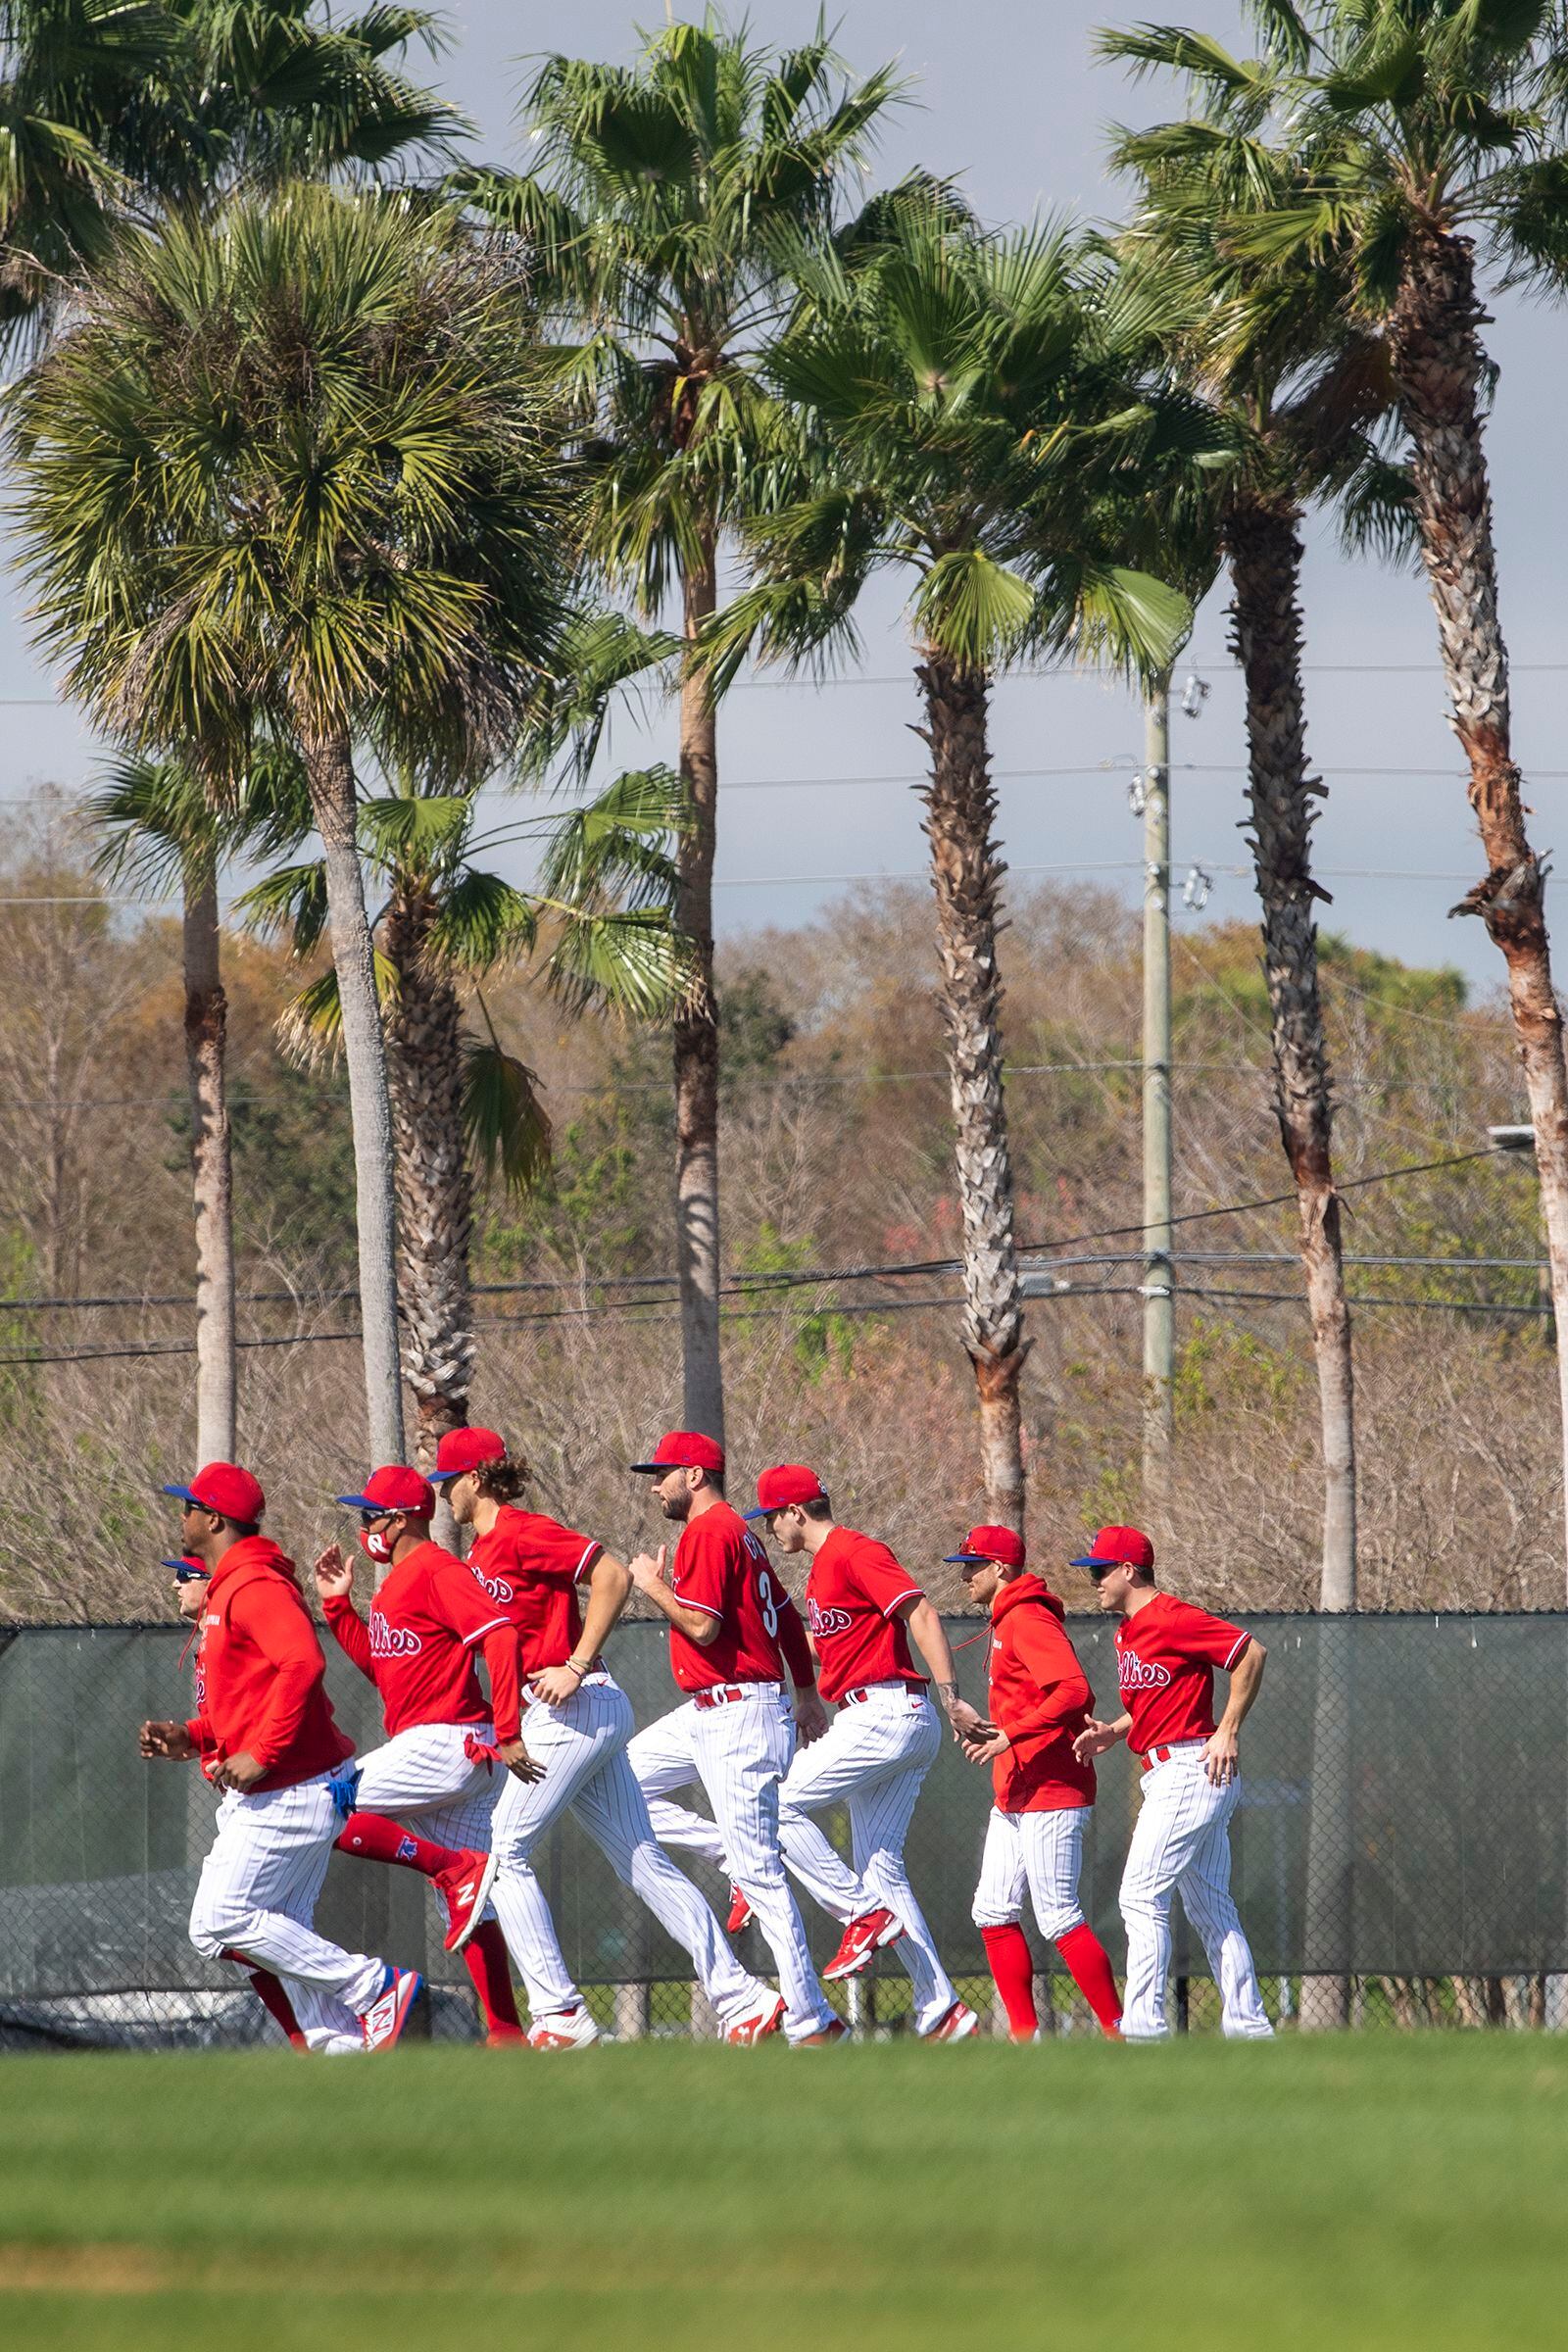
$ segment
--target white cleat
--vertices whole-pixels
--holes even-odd
[[[388,1968],[388,1980],[377,1999],[362,2018],[363,2047],[367,2052],[393,2047],[402,2035],[414,2004],[423,1987],[425,1979],[417,1972]]]
[[[572,2008],[548,2015],[531,2026],[525,2037],[530,2047],[541,2050],[558,2050],[588,2047],[600,2040],[600,2031],[585,2003],[578,2003]]]

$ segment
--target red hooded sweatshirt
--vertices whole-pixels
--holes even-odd
[[[258,1787],[263,1791],[289,1787],[331,1770],[353,1752],[353,1744],[336,1724],[323,1687],[324,1657],[297,1582],[293,1564],[270,1539],[259,1536],[240,1539],[221,1556],[208,1584],[196,1668],[199,1713],[185,1725],[209,1777],[217,1763],[244,1751],[268,1768]]]
[[[1006,1812],[1069,1809],[1093,1804],[1097,1788],[1093,1764],[1080,1764],[1073,1755],[1072,1739],[1090,1718],[1094,1696],[1063,1624],[1064,1606],[1037,1575],[1025,1573],[1002,1584],[992,1603],[993,1640],[990,1657],[989,1718],[1008,1735],[1011,1745],[992,1763],[996,1806]]]

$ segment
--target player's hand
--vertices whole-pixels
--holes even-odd
[[[647,1592],[667,1585],[666,1566],[667,1546],[661,1544],[655,1555],[643,1552],[637,1554],[628,1562],[628,1570],[634,1585],[640,1592]]]
[[[352,1591],[353,1571],[336,1543],[326,1547],[314,1562],[314,1570],[318,1591],[322,1599],[347,1596]]]
[[[1115,1725],[1091,1719],[1073,1740],[1073,1751],[1078,1763],[1087,1763],[1115,1744],[1122,1735]]]
[[[167,1720],[148,1720],[141,1725],[139,1735],[139,1753],[146,1759],[187,1760],[198,1754],[197,1746],[182,1722]]]
[[[238,1751],[220,1763],[211,1776],[213,1787],[228,1791],[248,1793],[255,1789],[266,1774],[268,1768],[247,1751]]]
[[[1207,1780],[1214,1786],[1224,1788],[1236,1779],[1239,1768],[1239,1743],[1237,1734],[1221,1725],[1205,1743],[1202,1759]]]
[[[581,1676],[564,1663],[556,1666],[542,1668],[529,1679],[529,1687],[536,1699],[551,1705],[560,1705],[574,1697],[581,1687]]]
[[[960,1743],[965,1757],[972,1763],[989,1762],[1006,1752],[1011,1744],[1009,1738],[998,1725],[983,1725],[978,1733],[963,1739]]]
[[[497,1753],[509,1772],[525,1784],[536,1783],[544,1777],[546,1767],[531,1756],[522,1740],[518,1739],[497,1742]]]
[[[956,1740],[961,1745],[966,1740],[978,1737],[990,1728],[976,1709],[965,1700],[955,1696],[948,1704],[947,1711]]]
[[[829,1717],[817,1690],[811,1687],[796,1690],[794,1713],[797,1736],[801,1744],[809,1744],[825,1735],[829,1727]]]

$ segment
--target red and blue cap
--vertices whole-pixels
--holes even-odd
[[[1127,1565],[1144,1572],[1152,1571],[1154,1564],[1154,1547],[1150,1538],[1140,1530],[1124,1526],[1105,1526],[1097,1531],[1090,1553],[1069,1562],[1071,1566],[1102,1571],[1118,1565]]]
[[[741,1514],[749,1521],[769,1517],[775,1512],[794,1504],[826,1499],[818,1476],[806,1465],[786,1464],[767,1468],[758,1477],[758,1506]]]
[[[188,1485],[172,1484],[163,1486],[162,1492],[241,1525],[260,1522],[266,1509],[264,1490],[252,1474],[234,1463],[220,1461],[203,1466]]]
[[[499,1433],[485,1428],[463,1427],[445,1432],[439,1443],[435,1467],[430,1474],[432,1484],[443,1484],[464,1476],[489,1463],[504,1460],[508,1453],[507,1442]]]
[[[661,1438],[650,1459],[631,1464],[629,1469],[638,1474],[656,1474],[674,1467],[694,1467],[720,1476],[725,1468],[724,1449],[713,1439],[700,1432],[670,1431]]]
[[[359,1510],[379,1512],[400,1511],[420,1519],[432,1517],[435,1507],[435,1496],[431,1485],[417,1471],[399,1465],[386,1465],[373,1472],[363,1493],[337,1495],[336,1499],[343,1506]]]
[[[945,1556],[945,1564],[981,1565],[995,1560],[1020,1571],[1026,1563],[1026,1547],[1023,1537],[1012,1529],[998,1525],[980,1525],[970,1530],[959,1552]]]

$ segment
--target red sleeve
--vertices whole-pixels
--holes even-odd
[[[516,1514],[521,1526],[514,1525],[507,1531],[512,1539],[512,1549],[520,1570],[527,1575],[554,1583],[575,1584],[587,1576],[604,1548],[598,1542],[542,1514]]]
[[[342,1650],[363,1675],[373,1681],[372,1653],[368,1626],[355,1607],[351,1597],[347,1594],[326,1597],[322,1604],[327,1624]]]
[[[735,1549],[724,1530],[707,1530],[703,1518],[689,1525],[679,1541],[675,1589],[680,1603],[720,1619],[725,1615],[726,1596],[731,1583]]]
[[[1015,1610],[1008,1624],[1012,1653],[1038,1687],[1039,1698],[1008,1709],[1002,1726],[1010,1736],[1022,1737],[1049,1731],[1079,1716],[1092,1704],[1093,1692],[1065,1632],[1048,1610],[1026,1604]]]
[[[198,1748],[204,1751],[215,1744],[212,1727],[206,1717],[199,1715],[185,1720],[184,1728],[188,1736],[196,1744]]]
[[[795,1686],[802,1690],[809,1688],[815,1681],[815,1666],[801,1614],[788,1593],[779,1592],[778,1642]]]
[[[868,1539],[857,1545],[849,1559],[842,1562],[858,1583],[864,1596],[887,1618],[906,1600],[925,1598],[924,1592],[886,1545]]]
[[[260,1765],[270,1769],[283,1758],[298,1731],[312,1690],[324,1677],[324,1658],[313,1625],[300,1597],[255,1585],[237,1592],[229,1609],[229,1623],[240,1626],[275,1671],[260,1721],[247,1740],[249,1751]]]
[[[508,1741],[519,1738],[521,1717],[519,1647],[516,1631],[509,1621],[503,1620],[480,1636],[490,1685],[491,1710],[498,1741]]]
[[[433,1559],[427,1575],[427,1601],[432,1617],[458,1636],[466,1647],[477,1642],[494,1628],[510,1622],[463,1563],[446,1555]]]
[[[1178,1615],[1167,1624],[1167,1637],[1179,1655],[1227,1670],[1235,1666],[1252,1639],[1247,1630],[1187,1603],[1180,1603]]]

